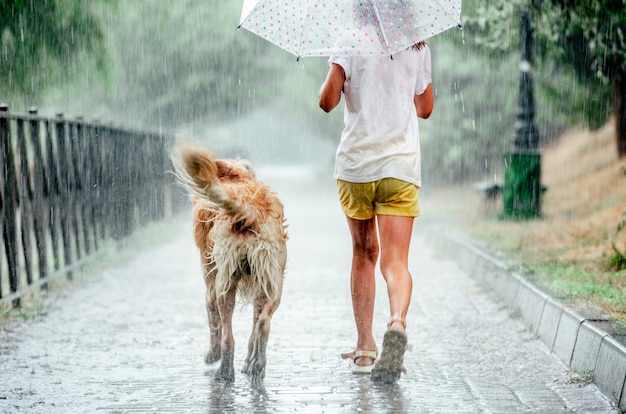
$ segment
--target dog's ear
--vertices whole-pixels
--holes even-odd
[[[237,160],[226,159],[222,160],[216,160],[215,162],[217,169],[217,176],[220,178],[228,178],[232,180],[248,179],[250,178],[254,179],[254,173],[251,166],[247,161],[238,159]]]
[[[218,169],[214,161],[213,161],[211,152],[207,149],[201,146],[187,142],[181,142],[178,146],[179,158],[182,166],[192,180],[203,186],[212,183],[216,178],[218,173]]]
[[[244,168],[246,169],[252,179],[256,179],[256,175],[251,163],[249,161],[241,159],[239,161]]]
[[[238,179],[242,178],[241,175],[241,171],[233,162],[233,160],[225,159],[221,160],[216,160],[217,176],[219,178]]]

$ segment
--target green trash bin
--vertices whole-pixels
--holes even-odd
[[[541,217],[542,186],[541,183],[541,154],[537,151],[529,151],[527,152],[516,152],[505,155],[504,185],[502,194],[503,198],[503,216],[507,219],[512,219],[525,220]]]

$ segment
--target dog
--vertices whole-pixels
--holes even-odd
[[[254,385],[260,385],[265,375],[266,359],[266,348],[269,336],[271,319],[280,304],[287,257],[286,242],[288,238],[283,206],[276,194],[267,186],[256,179],[250,164],[246,160],[216,159],[207,148],[188,142],[181,142],[177,145],[178,153],[174,161],[179,182],[188,190],[193,198],[194,234],[196,244],[200,252],[206,291],[206,306],[210,331],[210,346],[205,358],[207,365],[220,361],[220,365],[215,374],[215,379],[232,383],[235,377],[233,360],[235,346],[232,328],[232,318],[237,296],[253,306],[253,327],[248,343],[248,352],[241,371],[249,376]]]

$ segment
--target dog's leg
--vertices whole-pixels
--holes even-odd
[[[205,363],[211,364],[221,359],[221,345],[222,329],[220,317],[215,290],[213,283],[209,283],[207,278],[206,307],[210,332],[210,346],[208,351],[205,356]]]
[[[255,341],[256,336],[255,334],[256,328],[259,318],[262,309],[263,303],[257,299],[253,305],[253,320],[251,334],[248,341],[248,351],[242,367],[241,372],[247,374],[251,358],[254,351]]]
[[[230,382],[234,382],[234,349],[235,345],[234,340],[234,336],[232,330],[232,318],[236,300],[236,282],[228,290],[225,294],[221,295],[217,298],[217,302],[222,328],[221,355],[221,363],[219,368],[215,375],[216,379]]]
[[[260,308],[260,312],[256,321],[250,340],[252,344],[252,353],[248,362],[247,371],[253,386],[259,386],[265,375],[266,357],[266,348],[270,331],[270,324],[272,316],[278,307],[280,299],[270,302],[265,296],[255,299],[255,310]]]

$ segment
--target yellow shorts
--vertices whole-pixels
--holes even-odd
[[[337,180],[339,199],[343,211],[348,217],[361,220],[366,220],[378,215],[385,215],[415,217],[419,216],[418,195],[419,187],[414,184],[393,178],[385,178],[377,181],[365,183],[354,183],[341,180]]]

